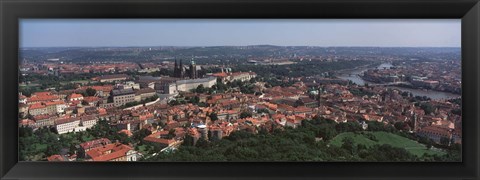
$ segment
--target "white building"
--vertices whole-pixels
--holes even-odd
[[[183,92],[189,91],[193,89],[196,89],[199,85],[203,85],[203,87],[209,88],[216,84],[216,77],[206,77],[208,78],[192,79],[184,80],[180,80],[167,84],[164,85],[164,94],[175,94],[181,91],[185,91]]]
[[[223,82],[231,82],[237,80],[244,82],[256,77],[256,73],[252,72],[236,72],[232,73],[228,71],[225,72],[221,71],[223,72],[212,74],[213,78],[214,77],[220,78]]]
[[[69,101],[82,101],[83,99],[83,95],[80,94],[72,93],[68,98]]]
[[[138,83],[136,83],[132,81],[128,81],[123,84],[117,84],[117,87],[120,89],[140,89],[140,84]]]
[[[97,124],[98,120],[98,118],[94,117],[90,117],[82,119],[82,123],[83,127],[88,128],[90,128]]]
[[[89,116],[75,117],[64,119],[62,119],[56,120],[54,124],[58,134],[62,134],[70,132],[75,132],[84,131],[89,128],[93,127],[97,123],[98,119],[96,116],[92,115]]]
[[[62,119],[55,121],[55,127],[58,133],[58,134],[62,134],[70,132],[74,132],[76,127],[78,127],[80,123],[80,119],[78,118],[70,118],[66,119]]]

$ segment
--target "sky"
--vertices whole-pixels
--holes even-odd
[[[116,47],[131,46],[235,46],[258,45],[299,46],[322,46],[326,47],[339,46],[364,46],[387,47],[461,47],[461,19],[388,19],[384,20],[374,19],[352,19],[348,20],[342,19],[257,19],[167,19],[20,19],[20,47],[103,47],[112,46]]]

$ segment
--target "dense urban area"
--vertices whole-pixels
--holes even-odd
[[[399,48],[281,46],[260,45],[256,46],[164,47],[21,48],[19,54],[21,63],[19,67],[19,160],[24,161],[443,161],[461,161],[462,128],[461,79],[461,63],[460,48]]]

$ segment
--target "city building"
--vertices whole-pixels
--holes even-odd
[[[60,97],[56,95],[54,95],[49,92],[35,92],[37,93],[33,93],[29,99],[28,97],[26,101],[28,105],[29,105],[37,103],[52,101],[55,101],[60,100]]]
[[[52,101],[50,102],[46,102],[45,104],[47,108],[47,113],[50,114],[58,113],[59,114],[64,112],[65,108],[67,108],[67,104],[63,101]]]
[[[86,152],[86,161],[137,161],[138,153],[130,146],[124,144],[118,143],[112,143],[114,144],[109,144],[99,147],[93,148]]]
[[[135,92],[136,98],[135,97],[136,101],[146,100],[145,99],[156,95],[156,91],[154,89],[148,88],[143,88],[141,89],[140,89]]]
[[[133,89],[119,89],[115,90],[112,90],[111,95],[113,99],[114,106],[117,107],[124,105],[127,103],[136,101],[135,100],[135,93]]]
[[[157,146],[162,149],[169,147],[175,146],[179,146],[180,144],[181,143],[174,138],[175,137],[169,138],[168,137],[169,131],[159,131],[157,132],[152,134],[144,138],[143,140]]]
[[[231,82],[237,80],[244,82],[256,77],[256,73],[252,72],[233,72],[233,73],[229,71],[223,71],[223,69],[222,68],[222,72],[212,74],[213,77],[220,78],[224,83],[229,82]]]
[[[58,161],[69,161],[68,158],[67,158],[64,156],[57,154],[47,157],[47,161],[51,162]]]
[[[160,71],[160,68],[156,67],[151,67],[153,68],[148,67],[143,69],[138,70],[139,73],[150,73]]]
[[[140,89],[140,84],[138,83],[136,83],[132,81],[128,81],[122,84],[117,84],[117,89]]]
[[[183,66],[182,61],[181,59],[178,66],[177,63],[177,61],[175,59],[174,72],[174,77],[179,78],[187,78],[194,79],[198,78],[198,76],[197,67],[195,63],[192,58],[191,63],[188,69]]]
[[[33,104],[29,106],[28,111],[30,115],[34,116],[42,114],[47,114],[47,109],[45,105],[41,103],[35,103],[37,104]]]
[[[428,138],[439,144],[441,143],[442,139],[446,139],[450,142],[453,137],[453,130],[451,129],[438,126],[428,126],[418,130],[416,134],[419,136]]]
[[[96,90],[96,92],[95,96],[101,97],[104,98],[109,96],[111,91],[112,89],[113,91],[113,85],[104,85],[102,86],[85,86],[81,87],[78,89],[76,90],[82,91],[86,91],[86,89],[90,88]]]
[[[193,79],[179,80],[175,81],[175,82],[163,84],[163,93],[166,94],[175,94],[179,92],[187,92],[193,89],[196,89],[199,85],[203,85],[203,87],[209,88],[216,84],[216,78],[214,77],[209,77],[205,78]]]
[[[100,82],[114,82],[123,81],[127,80],[128,76],[124,74],[116,74],[112,75],[105,75],[94,78],[92,79],[97,81]]]
[[[81,94],[73,93],[67,97],[68,101],[72,102],[73,101],[82,101],[83,99],[83,95]]]
[[[75,132],[84,131],[88,128],[92,127],[97,123],[98,119],[95,115],[87,115],[89,116],[72,117],[63,119],[59,119],[54,122],[54,126],[58,133],[58,134],[62,134],[70,132]]]
[[[57,131],[58,134],[62,134],[70,132],[74,132],[77,127],[79,126],[80,122],[80,118],[76,118],[72,117],[74,118],[59,119],[54,122],[55,126],[54,126]]]
[[[105,138],[99,138],[101,139],[97,139],[85,142],[80,144],[77,148],[78,149],[77,154],[79,157],[83,158],[85,157],[85,153],[91,150],[92,149],[105,146],[112,143],[109,139]]]
[[[55,125],[54,124],[55,116],[49,115],[36,115],[38,116],[34,116],[33,119],[35,123],[33,126],[35,128],[46,127]]]

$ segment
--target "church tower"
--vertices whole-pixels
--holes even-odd
[[[178,69],[179,71],[177,61],[175,58],[174,71],[173,77],[174,76],[175,77],[179,77],[179,73]]]
[[[190,79],[194,79],[198,78],[196,65],[192,57],[191,63],[189,69],[189,71]]]
[[[185,68],[183,66],[182,60],[180,60],[179,71],[179,78],[185,78]]]
[[[318,97],[317,95],[318,99],[317,104],[318,102],[318,107],[322,106],[321,105],[321,95],[322,89],[320,86],[318,89]]]
[[[416,113],[414,113],[412,118],[413,120],[413,124],[414,128],[413,126],[413,132],[417,132],[419,130],[418,117]]]

